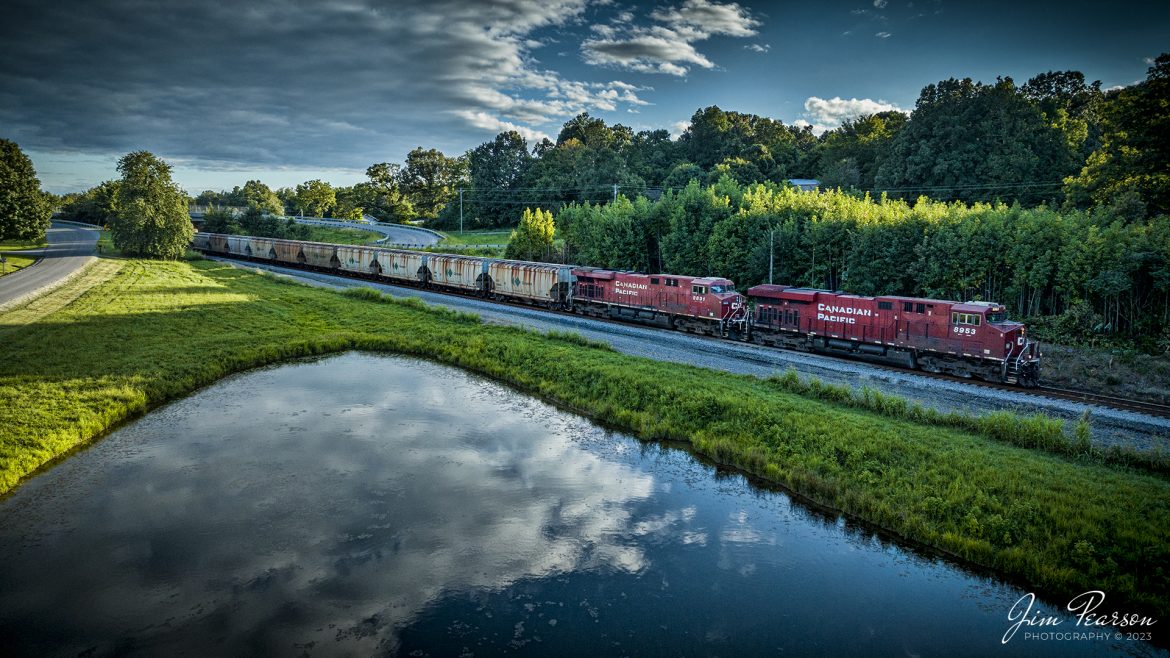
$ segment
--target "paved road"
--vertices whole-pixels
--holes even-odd
[[[21,252],[4,252],[40,256],[42,260],[15,273],[0,277],[0,307],[30,296],[54,286],[64,280],[94,259],[95,246],[99,236],[98,229],[62,222],[53,222],[47,233],[48,244],[45,248]]]
[[[293,218],[299,223],[366,230],[380,233],[385,236],[380,242],[423,247],[435,244],[441,239],[438,235],[429,231],[408,226],[388,224],[360,224],[326,219],[304,218]]]
[[[368,286],[402,297],[418,297],[427,302],[478,314],[490,323],[517,325],[542,331],[575,331],[590,339],[602,341],[627,354],[764,377],[792,368],[802,375],[816,377],[827,383],[844,384],[854,387],[866,386],[943,411],[959,411],[979,415],[1004,409],[1027,415],[1041,413],[1072,422],[1091,407],[1093,440],[1100,446],[1123,445],[1142,450],[1170,450],[1170,420],[1026,393],[991,389],[958,381],[942,381],[906,371],[879,369],[863,362],[776,349],[627,324],[612,323],[574,315],[549,313],[541,310],[497,304],[485,300],[445,294],[263,264],[215,258],[242,267],[271,270],[316,285],[334,288]]]

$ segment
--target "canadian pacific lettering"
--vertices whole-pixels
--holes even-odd
[[[817,317],[818,320],[848,324],[855,324],[857,316],[866,317],[873,316],[872,310],[868,309],[830,305],[819,303],[817,308],[818,312]]]

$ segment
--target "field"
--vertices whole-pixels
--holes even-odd
[[[1076,443],[1053,434],[1051,421],[1004,416],[965,424],[917,412],[895,401],[802,381],[787,372],[766,380],[630,357],[572,334],[544,335],[515,328],[483,324],[475,316],[429,307],[414,299],[393,299],[367,288],[340,294],[209,261],[158,262],[104,258],[83,276],[0,318],[0,492],[125,420],[238,370],[291,358],[354,349],[414,355],[479,373],[646,439],[678,441],[722,464],[732,465],[906,539],[1000,573],[1041,591],[1061,596],[1098,588],[1107,592],[1111,600],[1165,616],[1170,603],[1170,484],[1164,475],[1137,471],[1078,449]]]

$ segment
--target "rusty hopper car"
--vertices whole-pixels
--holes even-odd
[[[577,279],[573,307],[581,307],[589,314],[647,322],[710,335],[737,336],[746,331],[747,319],[745,299],[735,291],[731,280],[720,278],[621,272],[583,267],[572,270]]]
[[[246,236],[227,235],[225,239],[227,243],[228,253],[239,255],[251,255],[246,251],[251,238]]]
[[[296,241],[284,240],[274,240],[273,247],[277,255],[276,260],[283,263],[288,263],[294,265],[298,265],[304,262],[303,256],[301,253],[301,243]]]
[[[228,236],[219,234],[211,234],[208,236],[209,246],[209,250],[215,253],[231,253],[229,246]]]
[[[301,242],[301,249],[304,259],[304,264],[314,267],[328,269],[336,269],[341,265],[337,255],[337,245],[321,243],[305,242]]]
[[[269,238],[248,237],[243,248],[243,255],[254,258],[272,260],[276,258],[276,253],[273,247],[273,240]]]
[[[996,381],[1034,385],[1038,378],[1039,356],[1036,344],[1028,339],[1023,324],[1007,320],[1003,306],[985,302],[960,303],[951,301],[900,297],[868,297],[778,285],[760,285],[746,291],[753,304],[751,339],[757,343],[810,351],[844,352],[882,358],[913,368]]]
[[[437,254],[431,254],[426,257],[427,283],[437,287],[455,288],[463,290],[483,291],[485,287],[485,280],[487,269],[487,262],[484,258]]]
[[[362,275],[375,275],[380,273],[381,264],[378,257],[379,253],[377,249],[368,247],[339,245],[336,251],[337,257],[340,263],[340,269]]]
[[[572,272],[573,266],[505,260],[489,260],[487,267],[488,275],[486,293],[499,297],[515,299],[547,305],[554,308],[567,308],[571,303],[575,278]]]
[[[425,282],[427,275],[426,265],[427,255],[422,253],[402,250],[377,249],[377,257],[381,276],[391,280],[406,281],[414,283]]]

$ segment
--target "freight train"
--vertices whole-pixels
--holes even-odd
[[[199,232],[192,247],[206,253],[267,262],[534,305],[591,316],[649,324],[672,329],[800,351],[850,355],[932,372],[1033,387],[1038,384],[1041,356],[1038,344],[1028,338],[1024,324],[1007,320],[1004,306],[986,302],[960,302],[895,296],[866,297],[825,290],[777,285],[758,285],[741,294],[727,278],[625,272],[589,267],[391,249],[205,233]]]

